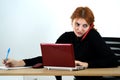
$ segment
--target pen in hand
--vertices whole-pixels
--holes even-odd
[[[8,60],[8,56],[10,52],[10,48],[8,48],[5,60],[6,62]]]
[[[5,59],[3,61],[3,65],[4,63],[7,68],[8,64],[7,62],[10,51],[10,48],[8,48]]]

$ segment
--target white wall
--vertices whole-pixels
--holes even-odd
[[[11,48],[11,52],[9,57],[12,58],[19,59],[28,58],[36,56],[41,55],[39,47],[39,43],[46,42],[50,42],[54,43],[59,36],[64,32],[67,31],[72,30],[71,26],[71,22],[70,17],[75,8],[79,6],[87,6],[91,8],[94,13],[95,17],[95,28],[99,31],[102,36],[109,36],[120,37],[120,33],[119,29],[120,23],[119,21],[120,17],[120,8],[119,10],[120,4],[120,0],[0,0],[0,60],[4,58],[5,58],[7,49],[10,47]],[[0,64],[2,65],[1,61]]]
[[[77,6],[87,6],[91,8],[94,13],[95,17],[95,26],[102,36],[112,36],[119,37],[120,32],[119,29],[120,21],[119,23],[120,13],[119,5],[120,1],[118,0],[98,0],[100,1],[92,0],[93,1],[87,0],[50,0],[52,1],[46,0],[0,0],[0,55],[2,55],[1,58],[4,58],[6,54],[7,48],[11,47],[11,52],[10,57],[13,58],[19,59],[23,58],[27,58],[36,56],[40,55],[39,43],[44,42],[50,42],[54,43],[59,36],[64,32],[67,31],[72,30],[71,26],[71,22],[70,17],[72,13]]]

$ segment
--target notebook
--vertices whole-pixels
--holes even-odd
[[[27,67],[12,67],[0,66],[0,70],[9,70],[22,69],[27,68],[31,68],[31,66]]]
[[[42,55],[43,63],[43,67],[48,69],[49,70],[53,69],[58,70],[69,70],[71,71],[76,70],[80,70],[85,68],[81,66],[75,66],[75,62],[74,55],[73,45],[71,44],[61,44],[47,43],[41,43],[40,46]]]

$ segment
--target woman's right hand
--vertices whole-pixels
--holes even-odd
[[[23,60],[17,61],[19,60],[9,59],[7,60],[3,60],[3,64],[5,64],[5,66],[10,67],[16,67],[21,66],[25,66],[25,62]]]
[[[78,66],[83,66],[84,68],[88,68],[88,63],[87,62],[83,62],[81,61],[75,60],[75,64],[76,66],[80,65]]]

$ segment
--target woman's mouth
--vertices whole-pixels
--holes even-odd
[[[80,37],[84,34],[80,32],[76,32],[77,36]]]
[[[77,32],[78,35],[82,35],[82,33],[81,32]]]

